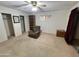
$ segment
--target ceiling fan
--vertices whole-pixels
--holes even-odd
[[[42,12],[43,11],[42,7],[46,7],[46,5],[44,4],[42,4],[36,1],[32,1],[28,2],[29,1],[23,1],[27,4],[20,5],[15,7],[21,7],[31,5],[32,9],[32,11],[37,11],[39,8]]]

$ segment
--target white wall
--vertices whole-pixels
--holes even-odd
[[[5,28],[2,18],[0,13],[0,42],[7,40],[7,37]]]
[[[0,16],[1,18],[0,18],[0,22],[2,22],[3,23],[2,19],[3,20],[1,15],[1,13],[8,13],[8,14],[11,14],[11,17],[12,17],[12,22],[13,22],[14,32],[15,32],[15,36],[18,36],[22,34],[22,31],[21,31],[21,23],[15,23],[13,22],[13,14],[15,16],[23,15],[25,17],[25,27],[26,27],[26,33],[28,31],[28,25],[27,24],[29,23],[27,21],[29,21],[27,20],[27,15],[28,15],[27,13],[21,11],[15,10],[14,9],[11,9],[6,7],[0,6]],[[1,36],[0,38],[2,40],[1,37],[3,37],[5,39],[3,36],[5,35],[5,36],[7,36],[6,32],[5,31],[2,31],[2,34],[0,33],[0,36]],[[1,28],[0,30],[1,31],[1,30],[5,30],[5,28],[4,25],[0,23],[0,28]],[[1,27],[3,27],[2,29]],[[2,36],[3,33],[3,36]]]
[[[77,7],[79,7],[79,2],[71,8],[70,11]]]
[[[67,25],[69,17],[70,12],[69,14],[70,11],[68,10],[60,10],[62,11],[58,11],[48,12],[40,13],[36,14],[36,24],[41,26],[42,32],[50,33],[55,34],[56,34],[57,29],[61,29],[66,30]],[[45,19],[41,16],[43,15],[51,15],[51,17],[50,17],[45,21],[41,21]]]
[[[25,16],[25,24],[26,32],[30,31],[29,30],[29,22],[28,18],[29,20],[28,16],[29,15]]]
[[[10,36],[10,32],[7,19],[6,15],[3,15],[2,19],[3,17],[4,24],[7,34],[8,38]]]

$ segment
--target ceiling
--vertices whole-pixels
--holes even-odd
[[[61,10],[65,9],[69,9],[77,3],[79,2],[75,1],[39,1],[39,3],[47,5],[45,6],[47,7],[42,7],[41,6],[42,10],[39,9],[38,12],[42,12],[43,10],[43,12],[50,11]],[[18,9],[22,11],[29,12],[33,12],[31,9],[30,5],[26,6],[18,7],[16,6],[19,6],[23,4],[28,4],[26,2],[22,1],[0,1],[0,5],[4,6],[15,9]]]

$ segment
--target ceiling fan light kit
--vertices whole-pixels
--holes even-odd
[[[31,1],[31,3],[33,6],[37,6],[37,2],[35,1]]]
[[[37,12],[39,10],[37,9],[42,10],[41,6],[42,7],[46,7],[46,5],[39,3],[41,2],[35,1],[26,1],[24,1],[29,3],[27,4],[31,4],[31,6],[32,10],[31,8],[32,12]]]
[[[38,10],[37,6],[37,2],[35,1],[31,1],[32,7],[32,11],[35,12]]]
[[[36,7],[32,7],[32,11],[35,12],[39,9]]]

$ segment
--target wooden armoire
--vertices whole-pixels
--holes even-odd
[[[29,26],[30,30],[33,30],[33,26],[34,28],[36,24],[35,19],[35,15],[29,15]]]

